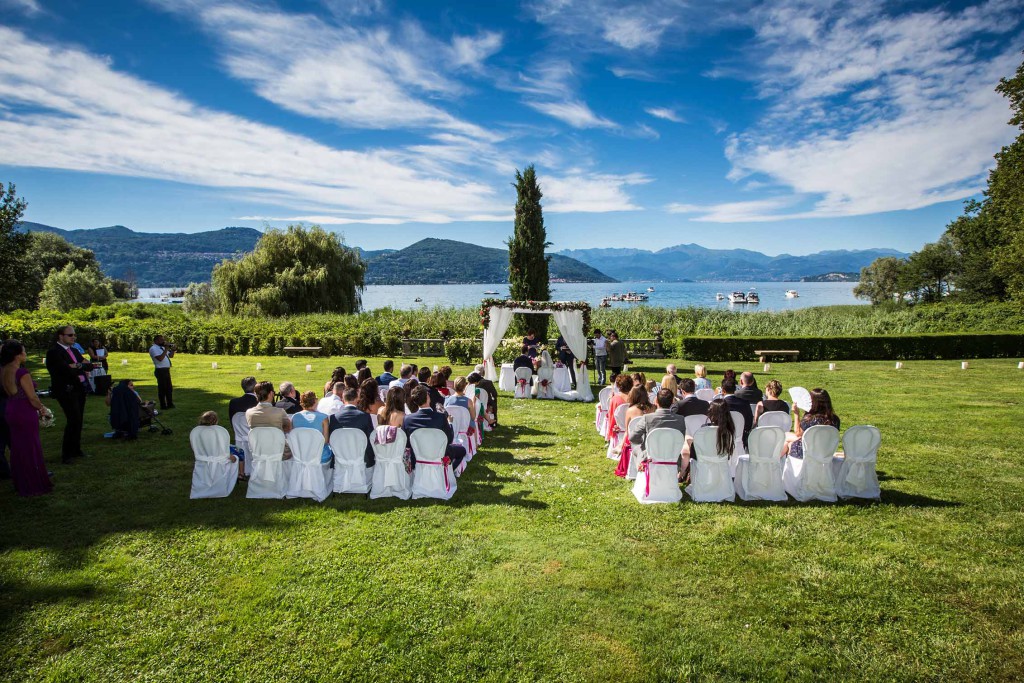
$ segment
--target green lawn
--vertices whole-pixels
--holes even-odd
[[[165,415],[174,436],[144,433],[134,444],[104,442],[105,410],[99,398],[89,400],[84,446],[94,456],[69,467],[59,463],[60,426],[44,432],[44,447],[57,479],[53,495],[22,501],[4,485],[0,502],[0,679],[12,681],[547,680],[1007,680],[1024,678],[1024,389],[1015,360],[974,361],[966,372],[953,362],[908,362],[901,372],[890,363],[846,362],[830,373],[826,363],[774,363],[772,375],[785,385],[827,386],[845,426],[869,423],[881,428],[882,504],[692,504],[640,506],[614,470],[593,427],[594,405],[500,399],[502,430],[488,435],[449,504],[333,495],[326,502],[246,500],[242,484],[229,499],[191,501],[188,432],[201,410],[218,409],[223,419],[243,373],[319,390],[334,364],[352,367],[352,360],[178,356],[174,367],[176,409]],[[145,354],[114,355],[112,369],[126,356],[144,395],[156,398],[151,366]],[[37,361],[32,373],[46,383]]]

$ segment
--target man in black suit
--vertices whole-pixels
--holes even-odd
[[[403,429],[410,438],[409,442],[411,447],[411,436],[417,429],[426,428],[432,428],[441,430],[446,434],[448,442],[445,454],[451,461],[452,469],[457,469],[466,455],[466,449],[460,445],[453,445],[454,433],[446,415],[437,412],[431,409],[429,391],[421,385],[414,388],[410,398],[413,404],[420,407],[417,411],[408,415],[404,418]],[[416,454],[413,450],[413,465],[415,468]]]
[[[571,378],[571,382],[575,386],[576,382],[575,365],[575,357],[565,340],[562,334],[559,334],[555,344],[559,361],[568,367]]]
[[[256,406],[259,402],[255,393],[254,393],[257,382],[255,377],[249,376],[241,379],[241,387],[243,391],[243,395],[230,400],[228,408],[229,418],[229,422],[237,412],[244,414],[247,410]]]
[[[729,379],[725,379],[722,383],[723,398],[729,407],[730,411],[734,411],[739,413],[743,416],[744,424],[742,438],[744,449],[747,448],[749,434],[753,426],[753,415],[748,401],[739,398],[735,395],[736,389],[736,384],[734,380]]]
[[[58,402],[66,419],[62,445],[62,462],[69,465],[74,458],[84,456],[81,447],[81,436],[83,427],[86,396],[88,388],[87,374],[92,368],[91,364],[86,363],[80,353],[73,348],[76,338],[75,329],[71,326],[64,326],[58,330],[56,342],[48,349],[46,356],[46,366],[51,379],[51,395]]]
[[[361,430],[367,437],[367,443],[364,455],[364,462],[367,468],[375,465],[374,451],[371,444],[373,425],[369,414],[362,411],[356,405],[358,390],[351,388],[346,388],[342,395],[343,406],[337,413],[330,416],[329,423],[329,432],[333,433],[337,429],[348,428]]]
[[[513,362],[513,371],[517,370],[520,368],[529,368],[532,373],[534,369],[533,360],[529,353],[530,347],[523,343],[521,354]]]
[[[488,407],[494,418],[493,428],[498,426],[498,395],[497,390],[492,381],[484,378],[485,368],[483,365],[477,365],[474,372],[467,377],[467,380],[485,392],[488,398]]]
[[[296,414],[302,410],[298,400],[297,393],[293,383],[285,381],[280,384],[279,389],[279,395],[280,399],[274,406],[284,409],[288,415]]]
[[[394,360],[386,360],[383,364],[383,373],[377,377],[378,386],[389,386],[391,382],[395,381],[397,378],[392,373],[394,366]]]
[[[680,383],[680,387],[683,394],[682,398],[675,406],[676,412],[684,417],[695,415],[706,415],[710,406],[709,402],[700,399],[695,396],[696,387],[694,379],[689,378],[684,378]]]
[[[745,401],[750,404],[755,404],[759,402],[763,399],[763,395],[761,391],[757,386],[755,376],[750,372],[742,372],[739,378],[740,387],[735,392],[736,397]]]

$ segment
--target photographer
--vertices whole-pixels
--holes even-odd
[[[177,347],[172,344],[166,344],[163,335],[157,335],[154,339],[154,344],[149,348],[149,353],[154,363],[157,383],[159,404],[163,410],[174,408],[172,393],[173,389],[170,371],[172,365],[171,360],[175,353]]]

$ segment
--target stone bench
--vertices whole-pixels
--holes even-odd
[[[795,360],[797,360],[799,355],[799,350],[754,350],[755,354],[757,354],[761,363],[769,362],[771,358],[776,356],[787,357],[791,357]]]
[[[306,354],[318,356],[323,348],[318,346],[312,347],[285,346],[283,350],[289,358],[297,354]]]

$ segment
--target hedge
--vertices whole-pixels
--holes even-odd
[[[798,350],[800,361],[829,360],[916,360],[1015,357],[1024,357],[1024,333],[979,333],[975,334],[921,334],[870,336],[802,337],[683,337],[678,340],[678,355],[682,358],[705,361],[731,361],[748,359],[756,355],[755,350]]]

